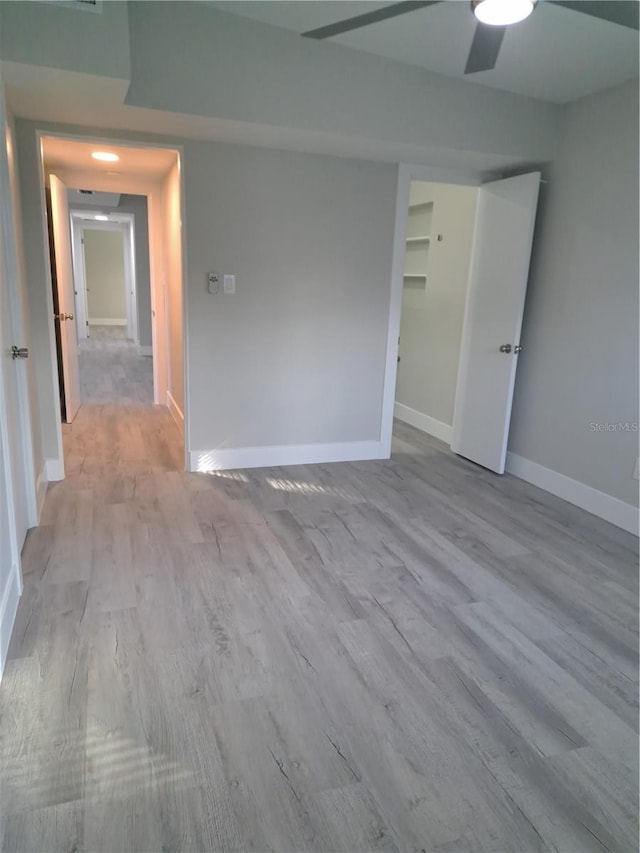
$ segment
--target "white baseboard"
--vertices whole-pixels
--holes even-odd
[[[0,681],[3,673],[10,640],[14,624],[21,591],[19,568],[17,563],[12,566],[8,580],[2,593],[2,598],[0,604]]]
[[[42,469],[36,480],[36,500],[37,524],[39,524],[42,513],[44,502],[46,495],[48,483],[49,482],[47,474],[47,463],[45,459],[43,463]]]
[[[210,450],[193,451],[189,452],[189,471],[233,470],[247,468],[274,467],[349,461],[360,461],[387,458],[381,454],[381,443],[376,440],[304,445],[250,447],[240,448],[222,448]]]
[[[47,483],[63,480],[65,475],[64,472],[64,465],[63,460],[53,459],[46,459],[44,464],[45,466],[45,475]]]
[[[508,451],[506,461],[506,471],[611,523],[637,536],[639,531],[639,513],[638,508],[571,478]]]
[[[394,405],[394,417],[449,444],[451,443],[453,427],[402,404],[396,402]]]
[[[152,346],[138,345],[138,356],[153,356],[153,351]]]
[[[170,391],[167,391],[167,406],[182,435],[184,435],[184,414],[177,404]]]
[[[102,318],[89,318],[88,322],[90,326],[94,325],[107,326],[127,326],[127,322],[126,318],[124,319]]]

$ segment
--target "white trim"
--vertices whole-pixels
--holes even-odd
[[[49,362],[48,367],[51,371],[47,381],[53,393],[53,411],[46,414],[52,414],[56,432],[56,441],[59,460],[44,460],[47,467],[47,478],[49,482],[64,479],[64,455],[62,435],[62,413],[61,409],[58,370],[59,366],[54,323],[53,294],[53,287],[46,199],[46,184],[43,145],[43,137],[50,135],[37,129],[36,134],[37,155],[39,170],[39,182],[42,247],[44,256],[45,288],[45,295],[48,319],[49,341]],[[61,476],[51,476],[49,464],[55,462],[55,472],[62,471]],[[42,402],[39,398],[39,407]],[[42,417],[48,417],[44,413]]]
[[[65,475],[64,470],[64,464],[63,459],[54,459],[50,458],[45,460],[45,476],[48,483],[59,481],[64,479]]]
[[[189,471],[203,471],[286,466],[337,462],[371,460],[389,458],[384,455],[381,442],[374,440],[341,443],[233,448],[221,448],[209,450],[191,451],[189,455]]]
[[[88,316],[88,305],[84,240],[84,231],[117,232],[122,234],[123,245],[124,291],[127,318],[122,320],[88,319],[89,325],[127,325],[127,338],[138,341],[137,290],[135,259],[135,214],[115,212],[107,214],[109,219],[105,221],[95,219],[95,215],[105,215],[101,211],[70,208],[72,226],[73,267],[78,339],[85,339],[87,335],[84,323]]]
[[[88,322],[90,326],[94,325],[109,326],[127,326],[127,319],[125,318],[116,319],[110,318],[89,318]]]
[[[149,345],[138,345],[138,356],[153,357],[153,347]]]
[[[36,521],[33,526],[39,526],[48,485],[47,464],[45,460],[36,481],[37,510]]]
[[[167,405],[171,414],[179,429],[183,437],[184,435],[184,416],[183,412],[173,397],[170,391],[167,390]]]
[[[454,172],[413,164],[400,164],[398,174],[390,292],[389,317],[380,432],[380,443],[384,454],[379,458],[389,458],[391,449],[397,370],[398,341],[400,329],[403,280],[406,245],[406,229],[409,205],[410,184],[413,180],[428,181],[461,185],[477,186],[493,176],[478,172]]]
[[[390,293],[388,330],[380,434],[380,443],[386,458],[391,456],[391,449],[397,370],[398,348],[401,318],[402,290],[406,248],[406,235],[411,177],[408,167],[400,164],[398,176]]]
[[[452,426],[437,420],[412,408],[396,402],[394,408],[394,416],[398,419],[449,444],[450,444],[452,435]]]
[[[74,299],[76,319],[76,329],[78,341],[85,340],[87,336],[87,318],[88,314],[84,250],[84,243],[82,235],[82,220],[78,219],[74,211],[70,208],[72,248],[73,273],[74,281]]]
[[[137,343],[139,339],[137,299],[137,281],[135,255],[135,216],[130,213],[130,220],[124,234],[125,285],[126,289],[125,297],[127,310],[127,333],[129,338]]]
[[[190,393],[189,350],[189,308],[186,225],[186,190],[183,164],[184,150],[180,145],[177,149],[178,154],[177,163],[180,187],[180,223],[181,257],[181,290],[182,312],[182,339],[183,361],[183,384],[184,426],[183,430],[184,446],[184,460],[185,470],[188,470],[189,458]]]
[[[89,320],[89,325],[115,326],[126,325],[128,339],[134,341],[138,341],[138,306],[135,251],[135,217],[133,213],[120,213],[117,209],[107,214],[108,220],[96,220],[95,215],[106,215],[97,210],[93,211],[73,209],[69,213],[75,229],[77,223],[82,249],[82,265],[78,265],[78,277],[75,289],[77,295],[81,291],[84,298],[85,318],[89,312],[87,294],[87,280],[84,247],[84,231],[115,231],[122,234],[122,259],[124,267],[124,296],[127,315],[125,322],[116,322]],[[82,330],[78,328],[78,336],[82,337]],[[74,264],[74,280],[76,275],[76,269]]]
[[[637,536],[639,531],[639,509],[634,506],[562,474],[552,470],[511,452],[507,452],[506,471],[613,524]]]
[[[2,595],[2,600],[0,606],[0,681],[3,673],[10,640],[14,624],[21,592],[20,574],[19,563],[16,562],[12,565],[9,577]]]

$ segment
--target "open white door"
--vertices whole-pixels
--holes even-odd
[[[71,219],[72,223],[71,232],[75,305],[75,318],[77,339],[79,342],[88,338],[88,319],[84,262],[84,256],[82,234],[82,220],[75,218],[72,213]]]
[[[21,588],[20,553],[27,527],[26,510],[24,506],[24,473],[21,469],[21,439],[19,419],[19,392],[17,371],[23,367],[19,358],[14,358],[13,346],[21,346],[23,341],[15,341],[9,301],[5,235],[4,230],[0,228],[0,603],[0,678],[3,669]],[[2,92],[0,83],[0,126],[4,128],[2,109]]]
[[[451,448],[454,452],[498,473],[504,471],[518,353],[541,173],[535,172],[485,184],[479,189],[478,204],[458,376]]]
[[[74,321],[75,303],[69,215],[67,200],[67,188],[55,175],[50,175],[50,182],[52,218],[59,313],[55,320],[60,326],[64,388],[65,418],[67,423],[72,422],[80,406],[80,388],[76,329]]]

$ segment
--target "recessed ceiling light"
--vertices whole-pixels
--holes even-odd
[[[472,0],[472,7],[475,15],[481,23],[497,26],[504,26],[516,23],[528,17],[534,9],[537,0]]]
[[[91,157],[99,161],[108,162],[116,162],[120,159],[118,155],[110,152],[97,151],[92,153]]]
[[[97,215],[93,218],[96,220],[101,221],[108,221],[108,216],[104,215]]]

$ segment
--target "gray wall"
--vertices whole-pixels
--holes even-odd
[[[186,211],[189,314],[190,446],[195,449],[358,441],[379,438],[388,317],[396,183],[395,167],[341,159],[224,145],[187,143],[185,151]],[[206,271],[236,274],[236,296],[212,295],[206,293]]]
[[[558,155],[547,175],[549,182],[543,189],[526,308],[509,446],[510,451],[627,502],[637,503],[639,485],[632,477],[638,449],[638,433],[621,431],[592,431],[590,423],[638,422],[638,89],[637,81],[579,101],[567,108]]]

